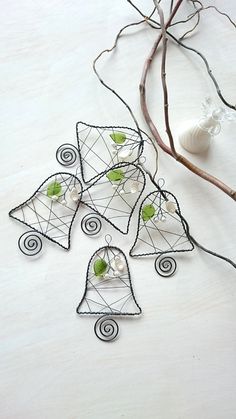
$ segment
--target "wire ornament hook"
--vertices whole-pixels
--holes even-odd
[[[157,182],[158,185],[161,190],[164,186],[165,184],[165,182],[164,178],[159,178]]]
[[[112,236],[110,234],[106,234],[105,237],[105,242],[106,242],[109,247],[112,241]]]

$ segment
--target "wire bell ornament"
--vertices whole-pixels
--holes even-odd
[[[90,183],[102,174],[117,164],[123,162],[127,162],[132,163],[136,162],[142,153],[143,149],[143,141],[137,131],[133,129],[125,127],[105,126],[104,127],[91,125],[82,122],[78,122],[76,127],[77,135],[79,157],[81,166],[81,172],[82,178],[85,183]]]
[[[183,252],[192,251],[194,247],[189,238],[187,229],[182,217],[178,201],[173,194],[165,190],[160,190],[152,192],[146,196],[140,206],[138,226],[135,240],[130,252],[130,256],[137,257],[152,255],[158,255],[155,264],[155,268],[158,274],[165,277],[173,275],[176,270],[176,262],[171,256],[162,256],[169,253]]]
[[[21,251],[28,256],[39,253],[42,248],[42,241],[39,235],[43,236],[67,250],[70,248],[70,237],[72,225],[80,204],[80,200],[82,195],[82,185],[79,179],[72,174],[61,172],[50,176],[42,183],[30,198],[10,211],[9,216],[26,225],[32,229],[31,238],[26,240],[26,236],[22,240],[22,235],[19,240],[18,244]],[[39,234],[32,234],[35,232]]]
[[[143,170],[137,165],[130,163],[120,163],[111,168],[94,181],[94,183],[83,190],[83,195],[81,199],[82,203],[100,215],[104,219],[110,223],[116,229],[123,234],[127,234],[129,230],[130,221],[137,203],[146,185],[146,180]]]
[[[100,340],[108,341],[113,340],[117,337],[119,329],[118,325],[112,316],[133,316],[140,315],[142,311],[136,300],[133,290],[128,263],[125,255],[118,247],[110,246],[111,236],[107,235],[106,238],[108,244],[95,252],[90,259],[87,270],[85,290],[82,298],[77,308],[78,315],[97,315],[101,316],[95,324],[95,333]]]
[[[88,214],[81,220],[81,228],[83,232],[89,236],[95,236],[101,231],[102,225],[101,218],[107,221],[115,228],[123,234],[127,234],[129,230],[130,221],[136,205],[145,187],[146,181],[143,170],[137,165],[130,163],[119,163],[98,177],[90,186],[83,186],[81,182],[76,175],[64,172],[57,173],[48,177],[38,188],[30,198],[9,212],[9,216],[32,228],[30,240],[25,240],[26,237],[18,242],[19,248],[25,255],[30,256],[38,254],[42,248],[42,239],[37,235],[32,235],[35,232],[43,236],[67,250],[70,248],[70,238],[72,225],[80,204],[83,204],[92,210],[95,214]]]

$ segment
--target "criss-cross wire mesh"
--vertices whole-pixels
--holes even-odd
[[[102,127],[89,125],[81,122],[77,122],[77,133],[78,147],[82,173],[82,177],[85,182],[89,182],[94,179],[102,173],[121,161],[123,153],[130,154],[125,159],[126,161],[135,162],[141,154],[143,149],[143,143],[137,131],[130,128],[122,127]],[[117,144],[112,140],[111,135],[117,133],[124,134],[126,139],[123,144]]]
[[[154,254],[160,254],[174,252],[184,252],[193,250],[193,245],[189,240],[186,233],[185,226],[178,214],[180,211],[179,205],[174,195],[167,191],[156,191],[149,194],[142,203],[140,209],[138,229],[135,241],[130,251],[130,256],[142,256]],[[154,206],[155,212],[147,221],[143,215],[143,211],[146,206]],[[167,210],[168,206],[167,202],[171,202],[176,208],[176,212],[171,212]]]
[[[115,182],[110,181],[107,175],[109,176],[110,171],[109,171],[94,182],[94,184],[83,191],[82,201],[84,204],[98,213],[106,220],[122,233],[127,233],[129,229],[129,223],[136,204],[145,187],[145,177],[143,172],[137,165],[127,163],[129,164],[119,164],[112,168],[112,170],[117,169],[122,170],[124,177],[121,181]]]
[[[76,189],[80,194],[81,190],[81,182],[74,175],[67,173],[57,173],[46,179],[29,199],[10,211],[9,215],[14,218],[30,227],[52,241],[67,249],[70,247],[70,233],[72,224],[79,205],[79,201],[74,202],[71,198],[72,189]],[[61,188],[60,196],[55,201],[50,197],[48,195],[48,186],[54,182],[60,184]]]
[[[94,253],[88,265],[85,291],[81,301],[77,309],[77,314],[103,314],[126,315],[137,315],[141,313],[141,309],[138,304],[135,298],[131,282],[129,270],[126,258],[123,252],[118,248],[111,246],[105,246]],[[94,263],[98,260],[102,260],[106,262],[107,266],[106,272],[104,276],[95,276]],[[123,265],[123,271],[117,271],[116,262],[119,257],[119,264]]]

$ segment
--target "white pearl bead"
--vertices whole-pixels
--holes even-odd
[[[64,198],[60,203],[64,206],[68,205],[67,204],[67,202]]]
[[[72,188],[71,192],[70,193],[70,197],[72,201],[77,202],[79,200],[79,196],[78,192],[76,188]]]
[[[110,277],[110,276],[107,272],[104,276],[105,279],[109,279]]]
[[[160,222],[159,221],[159,219],[156,215],[156,217],[154,217],[153,221],[156,223]]]
[[[117,187],[117,185],[113,184],[112,187],[114,189],[118,188]]]
[[[132,182],[130,189],[130,192],[133,193],[137,193],[139,190],[139,183],[137,181],[133,181],[135,182]]]
[[[124,194],[125,192],[124,188],[123,190],[122,188],[120,191],[120,194]]]
[[[51,196],[52,201],[57,201],[59,197],[56,195],[52,195],[54,196]]]
[[[168,201],[165,203],[166,209],[167,211],[171,213],[175,213],[176,209],[175,207],[175,203],[170,201]]]
[[[114,276],[117,277],[121,276],[120,275],[120,272],[117,270],[114,271]]]
[[[161,220],[163,222],[167,221],[166,220],[166,216],[162,215]]]
[[[120,272],[122,272],[124,270],[124,266],[123,263],[120,263],[116,265],[117,270]]]
[[[121,149],[121,151],[119,151],[118,157],[123,161],[125,160],[132,155],[132,150],[128,148],[125,148]]]

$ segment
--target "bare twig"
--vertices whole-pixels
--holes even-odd
[[[200,13],[205,10],[212,9],[216,10],[217,12],[218,13],[226,17],[232,25],[236,28],[236,24],[235,23],[230,17],[227,13],[220,11],[217,7],[210,5],[205,7],[200,0],[192,0],[193,5],[196,10],[187,17],[187,19],[178,21],[175,22],[170,25],[171,27],[180,24],[189,22],[192,19],[197,15],[197,20],[193,27],[189,30],[184,33],[179,39],[179,40],[183,40],[184,38],[195,30],[198,25],[200,21]],[[196,4],[200,5],[200,7],[196,7]]]
[[[236,110],[236,105],[234,105],[228,102],[224,97],[222,93],[218,83],[213,73],[205,56],[199,51],[192,47],[188,46],[179,40],[167,30],[166,29],[166,34],[172,39],[179,45],[185,49],[186,49],[195,53],[202,59],[206,67],[207,72],[213,83],[216,89],[217,94],[221,100],[224,104],[226,106],[232,109]],[[151,18],[149,20],[143,13],[132,1],[133,0],[127,0],[127,1],[132,7],[136,9],[139,14],[145,18],[148,25],[155,29],[160,29],[160,23]]]
[[[155,6],[152,12],[149,17],[148,17],[141,21],[128,24],[121,28],[115,38],[114,45],[110,48],[105,49],[99,53],[99,55],[94,59],[93,64],[93,69],[95,73],[102,85],[114,94],[125,106],[129,112],[136,126],[138,132],[142,141],[143,141],[142,134],[145,134],[150,141],[154,149],[156,157],[155,171],[153,175],[144,167],[147,173],[153,182],[155,182],[155,178],[158,170],[158,152],[157,148],[156,141],[151,138],[148,134],[141,129],[135,116],[131,108],[125,100],[112,88],[102,79],[97,69],[96,65],[98,61],[104,53],[109,53],[113,51],[117,46],[119,39],[124,31],[126,29],[130,27],[139,25],[146,22],[146,19],[150,19],[156,10]]]
[[[158,38],[155,42],[148,57],[145,61],[141,80],[140,85],[140,98],[141,106],[145,120],[158,144],[168,154],[186,167],[191,171],[214,185],[220,189],[233,199],[236,200],[236,192],[231,188],[215,177],[204,171],[196,166],[183,156],[175,152],[173,152],[172,148],[167,146],[163,141],[157,129],[152,120],[148,110],[146,98],[146,83],[147,75],[150,69],[151,65],[156,53],[158,47],[163,36],[163,31],[166,31],[181,4],[184,0],[178,0],[166,24],[163,26],[162,31]],[[168,121],[168,104],[166,101],[168,97],[166,84],[163,82],[163,89],[165,101],[165,121],[169,122]],[[168,131],[168,125],[167,127],[167,132],[170,140],[171,131]],[[165,56],[164,58],[164,67],[165,65]],[[163,50],[165,55],[165,48]],[[173,142],[172,145],[173,148]]]
[[[187,18],[182,20],[176,21],[172,23],[171,23],[170,27],[176,26],[180,24],[184,24],[188,22],[193,19],[198,12],[198,10],[195,11],[195,12],[187,16]]]
[[[129,112],[134,122],[139,133],[141,138],[142,138],[142,136],[140,128],[137,120],[132,110],[126,101],[112,88],[103,80],[97,70],[96,64],[103,54],[112,52],[117,46],[118,41],[122,34],[127,28],[140,25],[140,24],[144,23],[152,17],[156,9],[155,6],[154,8],[150,15],[148,16],[144,16],[144,19],[140,21],[131,23],[126,25],[120,29],[117,35],[116,35],[114,43],[111,48],[104,49],[104,50],[100,52],[93,62],[93,69],[95,73],[102,85],[112,92],[125,106]]]
[[[147,21],[145,19],[138,22],[136,22],[126,25],[122,28],[120,30],[117,35],[115,39],[115,41],[112,47],[108,49],[105,49],[99,53],[99,55],[94,59],[93,64],[93,69],[95,73],[102,85],[112,92],[113,94],[117,96],[119,100],[123,103],[128,110],[134,122],[139,133],[141,138],[142,138],[142,136],[140,128],[137,120],[132,110],[126,101],[112,88],[106,83],[104,81],[100,76],[97,70],[96,65],[97,62],[101,56],[105,53],[109,53],[115,49],[117,45],[119,39],[123,31],[128,28],[132,26],[137,26]]]
[[[197,9],[194,15],[194,17],[197,13],[197,20],[193,27],[189,30],[186,31],[179,39],[180,41],[184,39],[185,37],[191,33],[196,29],[200,22],[200,11],[201,10]],[[193,3],[194,5],[195,8],[195,3]]]
[[[201,52],[192,47],[188,46],[181,41],[176,38],[170,33],[168,31],[165,33],[168,33],[168,36],[175,40],[176,44],[177,43],[185,49],[186,49],[193,52],[199,56],[202,60],[204,63],[207,70],[207,72],[212,81],[214,85],[218,96],[224,105],[231,109],[236,110],[236,105],[234,105],[228,102],[224,97],[222,93],[218,83],[214,75],[206,58]]]
[[[218,13],[226,17],[235,28],[236,28],[236,23],[232,20],[228,14],[219,10],[216,6],[210,5],[211,6],[203,7],[203,10],[212,9],[216,10]]]
[[[211,5],[204,7],[202,4],[202,7],[196,10],[188,16],[187,15],[187,19],[185,19],[173,22],[170,26],[171,27],[181,24],[184,24],[188,22],[193,19],[196,15],[205,10],[212,9],[216,10],[218,13],[226,17],[232,25],[236,28],[236,23],[232,20],[228,14],[219,10],[216,6]]]
[[[205,6],[203,4],[200,0],[191,0],[193,4],[197,3],[200,4],[201,7],[198,9],[196,10],[200,12],[204,10],[213,9],[219,14],[226,17],[232,25],[236,28],[236,24],[226,12],[223,12],[217,8],[217,7],[213,5]]]
[[[173,155],[173,151],[163,141],[155,126],[152,121],[148,112],[146,112],[145,118],[150,128],[153,135],[162,149],[195,173],[212,183],[216,185],[217,184],[219,188],[225,191],[225,187],[229,196],[230,195],[236,200],[235,193],[232,189],[228,187],[222,182],[205,172],[204,172],[196,166],[194,165],[182,156],[178,154]],[[93,68],[95,73],[102,84],[109,90],[118,97],[128,110],[131,116],[134,121],[141,138],[142,138],[142,134],[138,123],[136,118],[133,113],[130,107],[127,103],[116,91],[106,84],[99,74],[96,68],[96,63],[99,58],[106,52],[111,52],[117,45],[118,40],[125,29],[131,26],[138,25],[147,21],[152,18],[144,16],[144,20],[134,23],[127,25],[120,30],[116,37],[115,41],[113,45],[110,49],[106,49],[99,54],[95,59],[93,63]],[[146,70],[145,82],[146,81],[147,71],[151,64],[152,59],[154,56],[157,48],[162,38],[161,34],[153,47],[152,52],[153,56],[150,61],[149,66]],[[176,13],[178,4],[181,4],[183,0],[179,0],[173,10],[172,15]],[[171,22],[171,17],[168,22]],[[142,88],[141,85],[140,92]],[[152,16],[154,12],[153,10]],[[168,118],[168,111],[167,116]]]
[[[162,9],[156,0],[154,0],[154,3],[157,9],[160,18],[160,22],[162,31],[162,40],[163,44],[161,69],[162,81],[164,100],[164,114],[166,130],[167,135],[168,135],[170,147],[173,155],[176,159],[177,153],[175,149],[174,141],[172,133],[170,127],[168,109],[168,92],[166,82],[166,73],[165,69],[166,65],[167,41],[165,28],[164,15]]]

